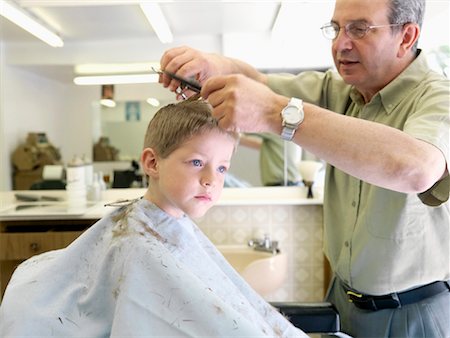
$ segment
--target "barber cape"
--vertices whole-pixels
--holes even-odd
[[[140,199],[113,212],[96,223],[66,248],[35,256],[21,264],[14,273],[5,293],[0,309],[0,337],[138,337],[308,337],[296,328],[253,290],[235,271],[194,223],[186,216],[179,219],[173,218],[145,199]]]

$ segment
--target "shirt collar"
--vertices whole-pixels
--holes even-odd
[[[417,56],[409,66],[393,80],[376,94],[372,99],[370,103],[377,102],[381,99],[381,102],[385,110],[386,114],[390,114],[410,91],[423,81],[422,80],[429,71],[429,68],[424,53],[419,49],[417,53]],[[350,93],[350,97],[356,104],[361,106],[365,104],[362,95],[353,87]]]

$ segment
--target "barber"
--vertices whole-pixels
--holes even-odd
[[[332,53],[337,72],[303,72],[296,76],[263,74],[245,62],[215,54],[204,53],[187,47],[174,48],[165,52],[161,60],[161,68],[183,77],[195,77],[202,85],[201,95],[210,102],[222,126],[242,132],[270,132],[293,142],[327,162],[324,204],[324,250],[335,276],[330,286],[326,299],[334,304],[340,313],[342,331],[356,337],[450,337],[449,190],[449,128],[450,84],[446,78],[429,69],[423,52],[417,48],[425,6],[425,0],[337,0],[331,22],[322,27],[323,34],[332,41]],[[175,92],[179,82],[162,74],[160,82]]]

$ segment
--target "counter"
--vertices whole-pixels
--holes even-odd
[[[321,251],[321,224],[322,198],[306,199],[307,190],[303,187],[255,187],[253,188],[225,188],[219,201],[206,215],[197,221],[200,227],[215,244],[244,244],[251,237],[260,237],[267,232],[276,240],[280,240],[281,247],[295,257],[298,250],[303,253],[298,258],[308,271],[314,264],[323,268],[322,255],[318,260],[316,251]],[[113,208],[104,205],[119,200],[137,199],[145,193],[145,189],[108,189],[103,195],[100,202],[90,202],[84,207],[71,207],[65,199],[65,190],[18,191],[0,192],[0,285],[2,294],[17,264],[33,255],[67,246],[85,230]],[[42,200],[31,202],[17,201],[15,194],[22,194],[50,199],[61,199],[57,202]],[[295,291],[294,277],[292,272],[292,277],[286,294],[289,299]],[[298,233],[303,234],[296,243],[291,229],[300,225]],[[321,293],[323,289],[321,284],[319,290],[314,293]],[[311,287],[317,283],[311,280]],[[306,254],[305,247],[309,250]]]
[[[129,200],[141,197],[145,193],[146,189],[109,189],[103,192],[102,200],[98,202],[88,202],[86,206],[82,207],[71,207],[67,204],[65,191],[57,190],[23,191],[16,191],[0,192],[0,221],[8,220],[51,219],[99,219],[112,209],[104,206],[106,204],[121,200]],[[225,188],[219,200],[216,205],[221,206],[256,205],[322,205],[322,198],[306,199],[307,192],[305,187],[253,187],[251,188]],[[50,199],[60,199],[61,201],[56,201],[41,200],[34,202],[18,201],[15,194],[20,195],[42,197]]]

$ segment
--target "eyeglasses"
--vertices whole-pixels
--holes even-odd
[[[351,40],[355,40],[363,38],[370,30],[377,28],[399,26],[404,24],[402,23],[382,25],[369,25],[364,22],[353,22],[349,23],[343,27],[340,27],[336,22],[330,22],[321,27],[322,32],[324,37],[328,39],[332,40],[336,39],[341,29],[344,28],[346,34]]]

